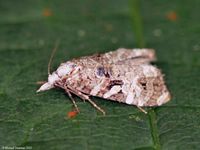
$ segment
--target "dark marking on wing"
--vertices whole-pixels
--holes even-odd
[[[112,72],[111,68],[102,66],[98,66],[100,67],[97,67],[97,73],[96,74],[101,77],[105,77],[110,78],[111,74],[112,76]]]
[[[97,70],[97,75],[102,77],[103,76],[105,75],[105,71],[104,67],[100,66],[102,67],[98,67]]]
[[[116,85],[120,85],[120,86],[124,84],[122,80],[111,80],[108,86],[108,89],[110,89],[114,86]]]

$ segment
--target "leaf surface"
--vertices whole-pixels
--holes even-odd
[[[135,149],[139,150],[156,149],[168,149],[172,150],[183,149],[200,149],[199,143],[200,139],[200,85],[200,50],[199,35],[200,31],[199,18],[199,10],[200,2],[197,0],[190,2],[186,0],[180,1],[176,0],[172,2],[155,0],[151,1],[132,1],[122,0],[99,1],[86,0],[82,1],[64,0],[57,1],[49,0],[42,1],[38,0],[21,0],[20,2],[12,0],[0,1],[0,71],[1,75],[0,82],[0,146],[30,146],[34,149],[71,149],[75,150],[100,149]],[[73,106],[68,96],[61,90],[51,90],[43,93],[35,94],[38,87],[35,82],[47,79],[47,66],[51,51],[54,46],[57,39],[61,41],[57,52],[53,61],[52,69],[55,69],[60,63],[76,57],[114,50],[120,47],[133,48],[137,46],[142,46],[155,48],[158,56],[158,61],[156,64],[162,70],[165,75],[166,82],[172,94],[172,100],[167,104],[160,107],[147,109],[149,113],[146,115],[141,112],[135,107],[109,101],[99,98],[92,98],[96,103],[106,110],[107,114],[105,117],[98,112],[89,104],[84,102],[78,98],[75,98],[81,111],[76,117],[70,119],[66,119],[67,113],[71,111]],[[173,11],[177,16],[173,20],[166,16]]]

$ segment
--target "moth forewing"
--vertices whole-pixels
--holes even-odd
[[[170,94],[165,84],[164,80],[163,75],[160,70],[156,67],[149,63],[156,60],[155,51],[151,49],[130,49],[120,48],[119,50],[113,51],[107,53],[89,56],[82,57],[71,60],[61,64],[56,71],[49,75],[48,80],[38,91],[44,91],[54,87],[58,87],[64,89],[72,99],[71,93],[78,96],[84,100],[88,100],[92,105],[100,111],[105,114],[105,111],[94,103],[88,96],[95,96],[100,97],[111,100],[125,103],[131,105],[135,105],[143,110],[141,107],[146,106],[159,106],[169,101],[170,99]],[[73,98],[72,101],[77,109],[78,109]]]

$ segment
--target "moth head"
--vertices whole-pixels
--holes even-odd
[[[48,75],[48,82],[44,83],[37,91],[38,92],[45,91],[51,89],[55,87],[55,83],[57,83],[61,81],[61,79],[62,79],[67,76],[71,74],[76,70],[77,70],[77,65],[75,63],[69,62],[65,62],[67,63],[62,63],[57,69],[57,70],[53,72],[54,73]]]

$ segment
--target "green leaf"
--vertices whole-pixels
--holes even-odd
[[[0,81],[0,147],[6,146],[10,147],[15,146],[21,147],[30,146],[34,149],[71,149],[75,150],[98,149],[111,149],[115,150],[128,149],[146,150],[153,149],[168,149],[172,150],[183,149],[200,149],[200,85],[200,50],[199,35],[200,31],[199,18],[199,10],[200,2],[196,0],[191,1],[183,0],[181,2],[177,0],[173,1],[160,0],[147,1],[143,0],[139,1],[117,0],[104,1],[100,0],[95,1],[89,0],[62,0],[58,1],[48,0],[21,0],[20,2],[12,0],[0,1],[0,72],[1,76]],[[135,107],[98,98],[92,98],[97,104],[106,110],[107,115],[103,116],[89,104],[77,98],[75,98],[81,111],[75,118],[70,119],[66,119],[66,113],[72,110],[73,106],[68,96],[61,90],[52,90],[39,94],[35,94],[38,87],[35,82],[47,79],[47,66],[51,51],[53,48],[57,39],[60,39],[60,44],[57,52],[54,58],[52,68],[55,69],[62,62],[73,58],[116,49],[120,47],[132,48],[137,46],[142,47],[142,46],[155,48],[158,56],[158,60],[156,64],[164,73],[167,84],[172,94],[172,100],[167,104],[163,106],[155,108],[149,108],[147,116]],[[173,11],[177,16],[176,20],[171,20],[165,16]]]

